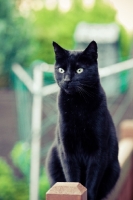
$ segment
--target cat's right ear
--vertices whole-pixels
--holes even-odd
[[[68,55],[68,51],[64,49],[59,45],[55,42],[53,40],[53,45],[56,58],[61,58]]]
[[[98,58],[97,47],[97,43],[94,41],[92,41],[83,52],[84,55],[90,55],[94,57],[96,60]]]

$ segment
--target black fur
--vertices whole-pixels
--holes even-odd
[[[97,44],[93,40],[84,51],[68,51],[59,46],[57,43],[53,42],[56,57],[55,72],[55,78],[60,88],[58,99],[59,117],[55,139],[46,160],[46,166],[47,172],[51,186],[57,182],[79,182],[87,188],[88,200],[101,200],[107,196],[114,186],[119,176],[120,170],[118,160],[118,145],[115,128],[111,117],[107,107],[106,98],[105,94],[101,86],[98,72],[97,59]]]

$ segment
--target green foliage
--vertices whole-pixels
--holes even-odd
[[[121,29],[120,34],[120,49],[121,57],[121,61],[127,60],[129,57],[130,51],[130,47],[132,38],[125,29],[122,25],[118,25],[120,26],[120,31]]]
[[[0,177],[3,176],[5,176],[12,177],[13,173],[11,169],[5,161],[1,158],[0,159]]]
[[[14,147],[11,153],[11,157],[14,164],[19,170],[23,173],[26,187],[25,188],[23,179],[18,186],[18,191],[22,190],[25,192],[22,192],[26,195],[28,194],[29,186],[28,187],[29,183],[30,165],[30,150],[28,146],[29,145],[22,142],[18,142]],[[43,167],[40,173],[39,188],[39,196],[40,200],[43,200],[47,191],[48,191],[49,187],[49,185],[47,177]],[[22,200],[26,200],[23,198],[19,199]]]
[[[30,45],[30,41],[29,28],[28,30],[29,23],[22,17],[20,15],[15,6],[16,0],[5,0],[7,1],[0,0],[0,72],[3,73],[9,73],[11,65],[15,62],[19,62],[21,64],[26,65],[27,62],[28,64],[28,55],[30,55],[30,49],[31,51]]]
[[[10,167],[3,159],[4,158],[0,158],[0,200],[28,200],[28,185],[24,179],[20,180],[16,179],[13,174],[13,172]]]
[[[116,12],[109,4],[102,0],[96,0],[94,6],[91,8],[84,8],[82,5],[81,1],[74,1],[73,7],[71,11],[70,9],[70,13],[71,15],[74,14],[74,18],[78,19],[77,20],[77,23],[81,21],[85,21],[89,23],[110,23],[115,21]]]
[[[84,8],[82,5],[81,0],[79,1],[74,1],[72,7],[70,11],[66,13],[60,12],[57,8],[54,10],[48,10],[44,8],[38,11],[33,11],[32,13],[32,17],[34,20],[34,26],[35,30],[34,35],[35,41],[38,45],[38,47],[36,53],[33,57],[35,58],[33,59],[40,59],[45,61],[49,63],[53,63],[54,59],[54,55],[52,45],[52,41],[54,40],[67,48],[72,49],[74,46],[73,34],[77,24],[81,21],[85,21],[89,23],[107,23],[114,22],[115,20],[116,11],[109,5],[105,3],[101,0],[97,0],[93,8],[89,9],[90,8]]]
[[[11,153],[11,157],[13,162],[16,167],[18,167],[23,174],[27,179],[28,180],[29,180],[30,168],[30,150],[28,146],[28,144],[24,143],[18,142],[14,147]]]
[[[7,200],[11,199],[11,200],[15,199],[15,189],[13,181],[11,177],[6,176],[2,176],[1,178],[0,176],[0,199],[3,200]]]
[[[36,51],[33,55],[32,59],[40,59],[46,61],[44,62],[53,63],[54,61],[54,54],[53,50],[52,43],[53,40],[65,47],[67,49],[73,49],[75,44],[75,42],[73,36],[76,27],[79,22],[84,21],[90,23],[109,23],[116,22],[116,11],[111,6],[111,5],[106,2],[102,0],[96,0],[94,6],[91,8],[86,8],[82,5],[82,1],[80,0],[74,0],[72,8],[66,13],[61,12],[57,8],[53,10],[47,10],[45,7],[38,11],[32,11],[31,15],[30,17],[35,20],[33,21],[34,27],[34,42],[36,47]],[[130,38],[126,31],[125,30],[121,25],[120,28],[120,58],[122,55],[122,59],[124,59],[128,57],[129,53],[130,41],[129,43]]]
[[[108,23],[115,22],[116,11],[106,2],[102,0],[96,0],[94,6],[91,8],[85,8],[82,4],[82,0],[73,0],[73,5],[71,9],[66,13],[62,12],[57,8],[53,10],[47,10],[45,7],[38,11],[33,10],[28,18],[22,17],[20,13],[16,7],[18,0],[5,0],[7,1],[0,0],[0,57],[0,73],[9,73],[12,63],[17,62],[24,66],[29,66],[32,61],[37,60],[42,60],[48,63],[53,63],[55,59],[52,44],[53,40],[57,42],[63,46],[67,49],[73,49],[75,44],[73,36],[75,29],[77,25],[80,21],[84,21],[90,23]],[[129,36],[122,26],[120,26],[121,31],[120,36],[120,44],[122,59],[127,58],[129,53],[130,38]]]
[[[41,173],[39,185],[39,194],[40,200],[44,200],[46,192],[49,190],[50,186],[45,172],[43,168],[43,172]]]
[[[29,200],[29,185],[25,179],[20,180],[22,179],[18,180],[16,180],[14,184],[15,189],[16,187],[15,192],[15,199],[13,200]]]
[[[15,191],[13,181],[13,175],[12,171],[6,162],[1,158],[0,159],[0,200],[5,200],[14,199],[14,195]]]
[[[24,175],[23,178],[19,179],[15,177],[11,168],[1,157],[0,160],[0,200],[28,200],[29,198],[29,177],[30,157],[30,151],[27,145],[21,142],[18,142],[14,147],[11,153],[12,160],[14,164],[23,174]],[[42,169],[40,173],[39,190],[39,198],[40,200],[44,200],[45,199],[45,195],[49,188],[50,187],[48,181],[46,174],[44,170],[44,167],[42,167]]]

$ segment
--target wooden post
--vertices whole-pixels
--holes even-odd
[[[133,138],[133,120],[123,120],[125,121],[121,122],[120,127],[120,139],[127,138]]]
[[[79,183],[73,182],[57,182],[46,194],[46,200],[87,200],[87,189]]]

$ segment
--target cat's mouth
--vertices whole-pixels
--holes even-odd
[[[59,85],[67,94],[71,94],[71,95],[75,93],[76,92],[76,88],[73,84],[69,83],[65,84],[67,83],[63,84],[59,84]]]
[[[75,92],[69,89],[64,89],[64,91],[68,94],[73,94]]]
[[[75,88],[73,87],[68,86],[66,87],[62,87],[62,88],[67,94],[71,94],[75,93]]]
[[[74,87],[67,86],[69,87],[65,88],[64,87],[64,91],[68,94],[72,94],[71,95],[75,93],[76,92],[76,88]]]

